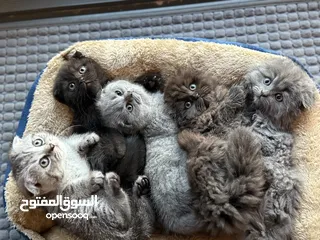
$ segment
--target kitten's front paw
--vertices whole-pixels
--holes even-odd
[[[104,176],[102,172],[98,171],[93,171],[91,174],[90,184],[91,186],[91,192],[94,193],[103,188],[104,178]]]
[[[107,174],[106,172],[105,178],[108,185],[113,191],[116,195],[117,194],[119,193],[121,188],[120,185],[120,178],[116,173],[112,172],[108,172]]]
[[[161,75],[160,72],[153,72],[155,73],[150,72],[152,73],[147,73],[137,78],[136,82],[137,82],[143,85],[145,88],[146,89],[151,92],[155,92],[159,90],[163,91],[163,80]]]
[[[135,181],[133,189],[134,194],[135,194],[139,197],[143,196],[141,195],[146,195],[150,193],[150,183],[149,179],[145,176],[139,176],[137,180]]]
[[[97,143],[98,141],[99,143],[100,137],[95,133],[91,133],[85,137],[85,140],[88,145],[93,145]]]
[[[91,133],[87,135],[86,135],[83,140],[79,147],[79,150],[82,152],[86,152],[90,146],[91,146],[99,142],[100,138],[96,133]]]

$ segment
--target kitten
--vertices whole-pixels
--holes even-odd
[[[85,157],[86,153],[90,147],[99,141],[99,137],[94,133],[89,133],[81,135],[73,135],[69,137],[58,137],[48,133],[43,132],[22,137],[24,138],[15,137],[12,146],[10,153],[10,157],[13,175],[17,182],[18,186],[25,195],[44,196],[48,199],[55,199],[57,194],[70,199],[85,200],[91,199],[91,195],[97,195],[97,205],[89,206],[81,206],[76,209],[70,209],[66,211],[62,211],[59,206],[45,206],[46,210],[50,213],[86,213],[95,218],[61,218],[57,220],[58,224],[82,239],[112,239],[117,240],[121,239],[128,240],[134,239],[138,240],[143,239],[149,239],[152,231],[152,226],[154,219],[151,207],[147,199],[143,194],[145,190],[149,187],[148,179],[144,176],[140,176],[136,181],[134,186],[132,195],[130,196],[121,189],[119,176],[112,172],[107,173],[105,176],[99,171],[91,171]]]
[[[140,135],[125,136],[116,129],[108,128],[102,128],[98,133],[100,137],[100,141],[90,149],[87,155],[87,158],[92,169],[101,171],[104,173],[111,171],[113,171],[119,175],[122,180],[121,183],[121,187],[131,191],[134,183],[138,176],[143,174],[145,165],[146,151],[145,143],[142,136]]]
[[[295,119],[306,109],[310,108],[313,104],[315,100],[315,85],[306,75],[301,68],[290,59],[275,59],[267,62],[263,65],[257,67],[252,70],[245,76],[245,80],[253,99],[253,106],[257,109],[274,124],[277,128],[285,131],[289,131]]]
[[[84,56],[78,50],[73,56],[69,58],[61,68],[56,78],[53,90],[53,95],[58,101],[67,105],[74,111],[74,118],[72,123],[74,132],[81,133],[88,131],[94,131],[100,135],[100,141],[88,152],[88,159],[92,169],[101,171],[105,173],[109,171],[114,171],[120,176],[122,188],[131,189],[136,178],[143,173],[145,162],[145,144],[142,137],[138,135],[130,136],[125,136],[116,129],[103,127],[100,114],[95,105],[96,99],[104,85],[110,80],[99,64],[92,59]],[[148,75],[145,79],[152,78]],[[156,78],[158,82],[160,78]]]
[[[166,101],[174,110],[181,127],[193,132],[197,132],[206,137],[218,137],[224,139],[229,138],[227,133],[243,125],[249,126],[255,138],[260,139],[264,165],[266,169],[266,176],[267,182],[270,186],[267,191],[262,204],[261,214],[263,215],[267,239],[291,239],[293,222],[298,213],[301,196],[300,189],[301,183],[291,154],[294,143],[291,128],[293,121],[306,109],[311,107],[315,98],[315,86],[309,79],[304,76],[300,67],[288,59],[275,59],[267,62],[249,71],[243,82],[238,85],[232,86],[223,99],[212,103],[206,108],[199,108],[196,101],[190,101],[187,95],[195,95],[195,89],[200,91],[203,87],[199,87],[190,80],[186,84],[180,81],[176,83],[176,88],[172,89],[172,81],[179,80],[179,76],[168,81],[164,92]],[[199,189],[203,189],[211,178],[220,177],[213,170],[190,180],[197,183],[197,179],[203,179],[203,186],[198,186]],[[198,94],[201,99],[210,97],[215,100],[219,94],[213,86],[207,95]],[[261,237],[255,233],[249,231],[246,239],[257,239]],[[189,147],[188,156],[193,155],[195,150]],[[203,170],[209,169],[210,165],[199,166]],[[192,171],[196,167],[190,164],[188,169]],[[204,83],[208,83],[208,79],[204,79]],[[213,157],[209,152],[208,157]],[[214,196],[211,201],[216,201]],[[192,75],[187,78],[192,79]],[[202,194],[207,194],[205,190]],[[184,142],[189,141],[185,138]],[[182,90],[188,88],[188,91]],[[176,106],[185,106],[179,108]],[[193,110],[189,109],[194,106]]]
[[[175,123],[171,118],[164,104],[163,94],[159,93],[151,94],[146,92],[143,87],[123,80],[119,80],[108,84],[102,91],[100,98],[97,102],[97,107],[100,109],[103,119],[108,119],[104,123],[128,133],[142,132],[145,140],[147,152],[145,172],[150,181],[151,189],[151,199],[159,221],[167,232],[171,232],[183,234],[191,234],[202,230],[204,227],[191,205],[193,196],[188,180],[186,165],[186,154],[179,146],[177,140],[178,129]]]
[[[227,92],[226,88],[219,88],[213,91],[215,84],[211,77],[203,79],[188,72],[179,71],[177,76],[167,80],[165,91],[165,101],[174,112],[173,117],[179,125],[180,129],[186,129],[179,134],[179,145],[189,154],[187,163],[191,185],[197,197],[193,203],[205,222],[208,230],[212,235],[216,235],[220,232],[237,233],[247,229],[261,233],[264,229],[259,211],[265,192],[264,164],[261,158],[260,146],[249,129],[245,128],[226,129],[224,125],[229,118],[230,113],[236,114],[238,105],[242,105],[247,100],[234,91]],[[214,132],[218,127],[220,134],[203,134],[193,133],[195,120],[202,117],[205,112],[212,109],[220,109],[214,113],[219,116],[220,121],[216,122]],[[203,125],[211,126],[207,120]],[[225,100],[229,95],[231,100]],[[224,115],[227,110],[228,114]]]
[[[294,143],[294,138],[292,132],[292,126],[297,117],[304,111],[312,106],[315,101],[315,86],[313,82],[303,74],[303,71],[295,63],[288,59],[278,59],[269,62],[250,71],[245,77],[245,82],[252,97],[252,105],[258,110],[254,116],[254,122],[251,128],[261,140],[264,160],[268,175],[267,176],[271,185],[266,194],[264,205],[264,214],[266,229],[266,234],[269,239],[293,239],[293,225],[295,220],[298,215],[302,196],[301,189],[302,182],[292,154]]]
[[[102,88],[110,79],[106,73],[98,63],[92,59],[84,56],[78,51],[73,55],[67,59],[60,69],[55,80],[53,90],[53,94],[56,100],[70,107],[74,111],[74,116],[72,125],[77,126],[81,126],[87,131],[95,131],[101,128],[101,122],[99,114],[94,105],[96,98]],[[79,129],[75,128],[76,132],[82,133],[84,129],[80,128]]]

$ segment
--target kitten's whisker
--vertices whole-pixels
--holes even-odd
[[[133,95],[132,96],[134,100],[135,101],[139,104],[141,104],[141,99],[135,94]]]
[[[93,80],[89,81],[84,81],[85,84],[88,84],[96,81],[97,80]]]

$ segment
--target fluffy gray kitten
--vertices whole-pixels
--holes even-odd
[[[292,132],[292,127],[294,122],[302,112],[311,107],[315,101],[316,91],[315,85],[310,78],[308,78],[301,68],[290,59],[275,59],[267,62],[250,71],[245,77],[245,86],[252,99],[252,105],[256,112],[253,116],[253,125],[251,126],[256,135],[261,139],[262,147],[262,152],[267,170],[267,175],[270,185],[265,197],[264,206],[264,216],[266,231],[266,238],[278,240],[289,239],[294,239],[293,227],[295,219],[298,215],[300,206],[301,198],[302,181],[296,166],[296,161],[292,153],[294,142],[294,136]]]
[[[151,186],[151,198],[154,207],[158,215],[158,219],[167,232],[173,232],[183,234],[191,234],[202,230],[203,226],[199,218],[192,207],[193,194],[189,185],[186,164],[187,157],[185,152],[180,148],[177,139],[178,129],[175,122],[171,118],[164,104],[163,94],[158,93],[152,94],[146,92],[143,87],[123,80],[119,80],[110,83],[103,88],[100,99],[97,100],[97,105],[100,110],[105,125],[119,129],[127,133],[142,132],[145,138],[147,154],[146,161],[145,173],[149,178]]]
[[[294,136],[292,130],[293,123],[299,116],[304,111],[312,106],[315,100],[315,94],[316,90],[315,85],[304,73],[302,69],[292,61],[288,59],[275,59],[267,62],[250,71],[245,77],[245,88],[244,93],[251,98],[252,106],[256,111],[252,118],[253,122],[251,127],[256,136],[260,138],[262,145],[262,152],[264,161],[267,171],[267,178],[270,185],[265,197],[263,209],[266,232],[266,239],[273,239],[278,240],[289,239],[294,239],[293,228],[295,219],[298,215],[300,206],[301,198],[302,180],[296,165],[296,160],[292,154],[294,143]],[[243,96],[240,90],[238,96]],[[252,239],[256,239],[253,235]]]
[[[15,136],[10,153],[10,157],[13,175],[17,182],[18,186],[25,195],[44,196],[48,199],[55,199],[57,194],[70,199],[83,200],[90,200],[93,194],[97,195],[98,203],[92,206],[81,206],[76,209],[71,209],[65,212],[61,210],[58,206],[45,206],[46,210],[50,213],[84,213],[96,218],[63,218],[57,220],[58,224],[79,237],[85,239],[137,240],[144,239],[149,239],[152,231],[152,226],[154,221],[153,212],[147,198],[141,195],[144,187],[148,186],[148,182],[146,177],[140,176],[135,182],[132,196],[130,196],[120,188],[120,179],[115,173],[110,172],[105,175],[98,171],[91,171],[85,155],[89,147],[99,141],[99,137],[94,133],[89,133],[81,135],[72,135],[69,137],[58,137],[42,131],[42,133],[30,134],[21,138]]]

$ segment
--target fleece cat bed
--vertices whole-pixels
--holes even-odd
[[[133,80],[147,71],[161,71],[164,80],[178,68],[183,68],[190,66],[198,70],[215,75],[222,85],[229,86],[242,80],[248,69],[270,59],[284,57],[274,52],[250,46],[234,43],[219,42],[199,39],[128,39],[126,40],[107,40],[79,42],[70,47],[53,58],[48,64],[46,68],[38,77],[29,93],[17,132],[18,137],[28,133],[43,131],[59,134],[71,124],[72,114],[68,107],[58,102],[53,98],[52,89],[57,72],[64,61],[62,57],[77,50],[84,55],[97,61],[113,78]],[[301,116],[296,122],[294,129],[296,144],[293,156],[298,158],[298,166],[304,175],[303,201],[300,215],[295,223],[295,234],[297,239],[306,240],[319,239],[320,231],[320,183],[318,179],[320,172],[320,160],[318,156],[320,149],[318,142],[320,138],[320,99],[318,96],[315,105]],[[47,239],[62,239],[71,240],[76,238],[50,220],[45,217],[45,212],[39,208],[25,212],[20,211],[20,202],[25,198],[20,192],[11,174],[9,173],[5,191],[6,207],[9,219],[14,223],[17,228],[34,240]],[[152,239],[187,239],[202,240],[206,239],[221,240],[239,239],[236,236],[221,236],[213,238],[204,235],[192,236],[182,236],[154,234]],[[312,81],[311,77],[306,70],[301,67],[301,71]]]

